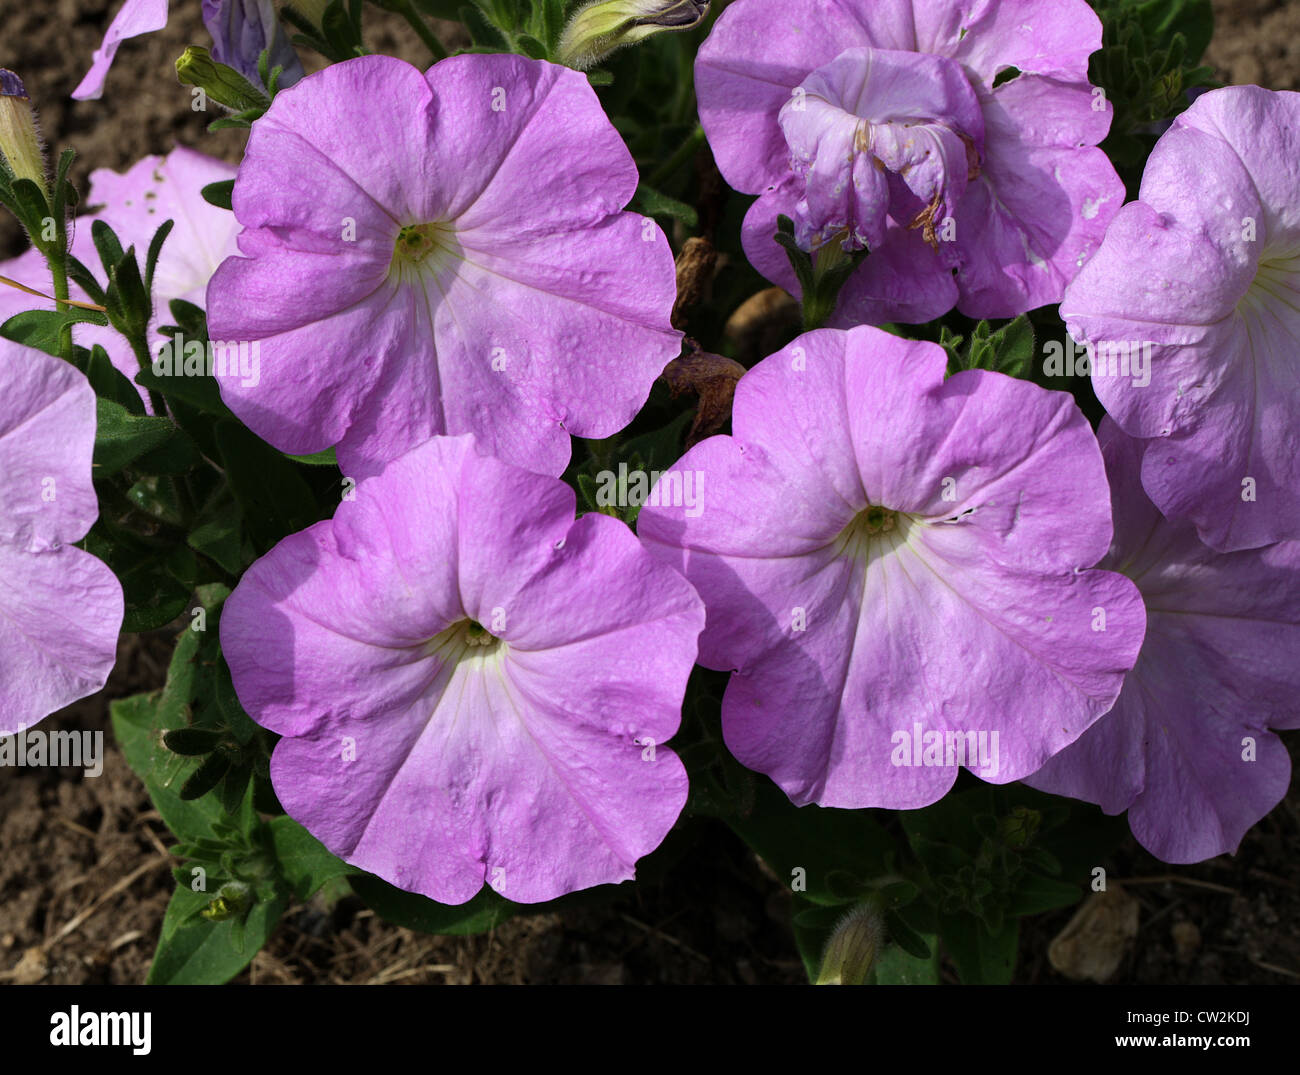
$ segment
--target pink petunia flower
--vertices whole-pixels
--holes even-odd
[[[98,506],[90,475],[96,424],[94,395],[84,376],[72,366],[36,350],[0,339],[0,520],[0,736],[14,733],[104,686],[114,664],[118,634],[124,617],[124,597],[119,581],[105,564],[71,544],[84,536],[97,518]]]
[[[1128,437],[1108,418],[1098,431],[1109,472],[1115,515],[1115,541],[1103,565],[1133,578],[1146,600],[1148,626],[1141,653],[1113,709],[1025,782],[1043,790],[1095,802],[1112,815],[1128,810],[1131,829],[1140,843],[1164,862],[1191,863],[1236,850],[1244,834],[1286,795],[1292,769],[1286,746],[1269,728],[1300,728],[1300,541],[1284,542],[1261,549],[1219,554],[1202,543],[1189,521],[1168,522],[1145,494],[1139,479],[1144,443]]]
[[[147,250],[157,228],[170,218],[174,223],[160,254],[153,281],[155,314],[161,323],[170,323],[169,303],[176,298],[203,307],[208,281],[222,261],[237,252],[236,239],[240,229],[232,213],[207,202],[200,193],[205,186],[234,179],[237,169],[230,164],[180,145],[165,156],[145,156],[121,174],[102,167],[91,172],[89,196],[86,200],[95,217],[102,219],[114,229],[124,249],[134,244],[142,271]],[[91,238],[91,219],[79,218],[74,251],[88,265],[98,266]]]
[[[102,219],[112,227],[124,249],[134,245],[138,264],[143,273],[150,243],[158,227],[169,218],[174,224],[163,246],[153,279],[154,326],[151,342],[156,345],[164,340],[156,326],[172,322],[168,303],[177,298],[202,306],[210,276],[223,259],[237,252],[236,239],[239,228],[232,213],[209,204],[200,196],[205,185],[235,178],[235,167],[182,146],[167,155],[144,157],[123,173],[98,168],[91,173],[87,204],[92,211],[73,220],[71,251],[104,283],[99,257],[92,240],[93,219]],[[73,328],[74,343],[84,347],[102,346],[116,368],[132,381],[141,367],[128,342],[113,327],[79,324]],[[42,254],[33,249],[0,265],[0,275],[48,295],[53,294],[52,278]],[[0,323],[23,310],[55,309],[55,302],[0,284]],[[85,302],[89,297],[74,283],[70,285],[71,298]]]
[[[1203,541],[1224,552],[1300,538],[1300,378],[1296,373],[1300,341],[1300,94],[1241,85],[1202,94],[1162,137],[1148,160],[1137,201],[1123,207],[1096,254],[1067,291],[1060,310],[1072,336],[1089,344],[1096,357],[1091,378],[1099,399],[1125,433],[1149,441],[1142,458],[1142,484],[1165,516],[1192,519]],[[1135,352],[1144,368],[1140,377],[1130,375]]]
[[[705,610],[683,577],[649,555],[623,523],[597,512],[574,521],[575,495],[563,482],[478,455],[472,436],[434,438],[393,461],[380,475],[361,481],[333,518],[287,538],[250,568],[224,607],[221,640],[240,700],[254,720],[283,736],[271,760],[272,781],[284,808],[338,856],[400,887],[448,903],[464,903],[486,883],[511,901],[541,902],[581,888],[632,878],[636,861],[659,845],[684,806],[688,785],[681,761],[661,744],[675,732]]]
[[[468,54],[441,61],[425,74],[397,59],[373,55],[333,65],[280,95],[252,132],[233,195],[243,254],[221,265],[208,289],[209,327],[218,339],[260,342],[263,376],[257,387],[222,386],[227,404],[263,439],[295,455],[335,445],[345,474],[361,478],[432,434],[472,432],[494,456],[540,472],[561,474],[570,456],[569,434],[603,438],[623,428],[635,415],[664,365],[680,351],[680,334],[669,326],[676,276],[668,242],[652,220],[620,211],[638,185],[635,165],[583,74],[519,56]]]
[[[1110,129],[1111,105],[1088,83],[1088,56],[1101,46],[1101,22],[1084,0],[739,0],[724,11],[696,59],[696,84],[703,126],[725,179],[739,191],[759,195],[742,228],[745,252],[758,271],[797,295],[799,289],[785,252],[773,239],[780,214],[793,218],[799,245],[822,256],[867,249],[871,252],[844,285],[832,324],[926,322],[954,307],[976,318],[1011,316],[1059,301],[1065,286],[1091,254],[1123,200],[1123,185],[1098,144]]]
[[[1006,783],[1033,772],[1111,707],[1140,648],[1145,619],[1137,588],[1118,573],[1090,569],[1105,553],[1112,535],[1105,475],[1095,436],[1070,396],[994,373],[968,370],[945,380],[946,355],[940,348],[864,328],[809,332],[750,370],[736,388],[732,434],[696,444],[673,469],[707,479],[702,507],[692,512],[671,504],[642,508],[638,532],[650,550],[685,573],[709,610],[699,663],[733,673],[722,704],[725,743],[743,764],[769,774],[798,805],[913,808],[935,802],[952,786],[960,763],[992,783]]]

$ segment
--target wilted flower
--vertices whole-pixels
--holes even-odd
[[[1300,94],[1240,85],[1202,94],[1162,137],[1147,162],[1138,200],[1121,209],[1097,253],[1067,292],[1060,310],[1073,337],[1089,342],[1106,361],[1093,364],[1092,383],[1101,402],[1125,433],[1150,441],[1142,458],[1142,484],[1165,516],[1193,519],[1203,541],[1224,552],[1300,538],[1300,378],[1296,374],[1300,342]],[[1149,349],[1149,381],[1125,376],[1121,352],[1138,344]]]
[[[708,668],[734,671],[721,705],[725,743],[741,762],[772,777],[795,802],[837,807],[917,808],[936,801],[953,785],[960,764],[993,783],[1007,783],[1036,770],[1111,707],[1141,644],[1144,617],[1136,587],[1117,573],[1088,569],[1105,554],[1112,535],[1104,470],[1094,433],[1069,396],[988,371],[966,371],[944,380],[947,354],[939,347],[865,328],[809,332],[750,370],[735,389],[732,436],[713,437],[691,449],[673,469],[708,477],[703,509],[645,506],[637,521],[648,549],[680,568],[701,594],[709,613],[699,661]]]
[[[723,12],[697,57],[696,82],[702,122],[723,175],[737,190],[760,195],[744,220],[745,253],[762,274],[796,294],[799,287],[784,249],[774,241],[779,215],[793,218],[802,248],[838,255],[867,248],[871,253],[846,281],[832,323],[926,322],[956,306],[970,317],[1007,317],[1056,301],[1098,242],[1123,199],[1123,186],[1098,143],[1110,129],[1111,109],[1103,94],[1088,84],[1088,56],[1101,46],[1101,22],[1083,0],[1022,0],[1013,4],[957,0],[738,0]]]
[[[710,0],[592,0],[573,15],[562,34],[557,50],[557,58],[561,63],[581,69],[592,66],[619,48],[635,43],[660,32],[687,30],[698,26],[708,14]]]
[[[1294,702],[1300,689],[1300,542],[1283,542],[1261,549],[1219,554],[1202,543],[1190,521],[1167,521],[1141,489],[1143,442],[1127,437],[1107,418],[1099,433],[1109,472],[1115,516],[1115,541],[1103,565],[1132,577],[1146,599],[1148,627],[1142,651],[1113,709],[1025,782],[1043,790],[1095,802],[1111,815],[1127,810],[1134,836],[1153,854],[1167,862],[1188,863],[1235,851],[1243,835],[1285,796],[1292,772],[1287,747],[1269,728],[1300,728],[1300,712]]]
[[[271,0],[202,0],[203,20],[213,38],[213,54],[216,59],[234,68],[255,83],[260,82],[258,59],[262,51],[269,48],[270,67],[280,66],[284,69],[278,84],[285,88],[299,79],[303,72],[301,64],[276,16]],[[119,45],[126,39],[165,28],[168,20],[168,0],[126,0],[108,27],[101,47],[94,52],[92,66],[72,94],[73,99],[98,99]]]
[[[95,396],[84,376],[72,366],[46,354],[0,338],[0,457],[0,575],[6,582],[0,589],[0,734],[9,735],[102,688],[111,670],[124,611],[122,587],[104,563],[71,544],[85,535],[98,515],[98,503],[90,476],[96,425]]]
[[[287,88],[303,76],[302,64],[295,52],[270,0],[202,0],[203,22],[213,38],[212,57],[233,68],[255,83],[259,83],[258,59],[262,52],[269,49],[268,70],[278,65],[284,68],[277,85]]]
[[[468,54],[444,60],[424,74],[396,58],[369,56],[333,65],[281,94],[254,127],[233,193],[242,253],[220,266],[208,290],[209,326],[214,338],[260,341],[264,376],[256,388],[222,385],[227,405],[260,436],[284,451],[301,455],[336,444],[344,473],[361,478],[432,434],[473,432],[494,456],[542,472],[561,474],[570,455],[569,434],[605,438],[632,420],[663,367],[680,349],[680,335],[668,323],[676,292],[674,262],[667,240],[651,219],[620,211],[638,186],[635,165],[584,76],[566,68],[513,55]]]
[[[250,568],[224,606],[221,641],[241,703],[255,720],[283,736],[271,760],[272,782],[285,809],[339,857],[406,889],[452,904],[468,901],[485,883],[508,899],[529,903],[633,877],[635,861],[658,846],[686,802],[687,778],[680,760],[662,745],[675,732],[705,610],[682,576],[650,557],[624,524],[598,512],[574,520],[575,494],[565,483],[478,455],[472,437],[433,437],[360,484],[332,519],[286,539]]]

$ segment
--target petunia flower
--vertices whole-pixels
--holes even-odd
[[[709,610],[699,663],[733,672],[721,706],[724,741],[741,763],[771,776],[800,806],[916,808],[937,801],[953,784],[959,763],[994,784],[1020,779],[1074,740],[1112,705],[1140,647],[1145,619],[1137,588],[1122,575],[1090,568],[1105,554],[1112,535],[1103,462],[1091,429],[1070,396],[987,371],[966,371],[944,380],[946,355],[939,347],[864,328],[810,332],[748,371],[735,392],[732,436],[714,437],[692,448],[672,469],[706,479],[702,509],[689,512],[671,503],[641,508],[637,531],[650,550],[684,572]]]
[[[200,196],[205,185],[235,178],[235,167],[182,146],[168,154],[143,158],[123,173],[98,168],[91,173],[87,203],[92,212],[74,219],[71,251],[105,283],[92,235],[93,219],[102,219],[112,227],[124,249],[133,245],[142,272],[150,243],[158,227],[169,218],[174,225],[163,245],[153,280],[154,322],[153,343],[164,339],[155,326],[171,322],[169,303],[176,298],[203,305],[207,283],[220,261],[237,251],[238,225],[232,213],[209,204]],[[73,328],[74,343],[84,347],[103,346],[114,366],[132,381],[141,367],[127,340],[111,327],[79,324]],[[0,265],[0,275],[51,296],[53,279],[40,252],[31,250]],[[0,323],[23,310],[56,308],[54,302],[0,284]],[[71,298],[85,302],[89,297],[75,283],[70,286]]]
[[[1291,767],[1286,745],[1268,729],[1300,727],[1300,713],[1295,700],[1300,692],[1300,542],[1283,542],[1262,549],[1218,553],[1202,543],[1190,521],[1167,521],[1143,491],[1140,479],[1142,455],[1152,447],[1123,434],[1109,418],[1098,430],[1110,477],[1115,516],[1115,541],[1103,565],[1132,577],[1146,600],[1148,626],[1141,653],[1113,709],[1026,782],[1040,789],[1097,803],[1109,814],[1127,811],[1133,834],[1152,854],[1170,863],[1191,863],[1236,850],[1244,833],[1286,795]]]
[[[1098,251],[1066,293],[1060,309],[1071,335],[1107,358],[1091,369],[1098,398],[1125,433],[1149,441],[1141,461],[1144,490],[1167,517],[1192,519],[1203,541],[1224,552],[1300,538],[1300,380],[1295,371],[1300,342],[1300,94],[1240,85],[1202,94],[1160,139],[1147,162],[1138,200],[1122,208]],[[1123,357],[1140,347],[1149,366],[1142,377],[1124,376]]]
[[[153,281],[155,316],[163,323],[170,323],[169,303],[176,298],[203,307],[208,281],[222,261],[238,251],[236,239],[240,229],[232,213],[207,202],[201,195],[202,187],[236,178],[235,166],[180,145],[164,156],[146,156],[122,174],[103,168],[91,172],[88,202],[95,216],[112,226],[124,249],[134,244],[142,271],[146,254],[157,227],[170,218],[174,223],[160,254]],[[90,219],[79,218],[74,248],[83,261],[95,265]]]
[[[620,211],[638,185],[635,165],[583,74],[519,56],[468,54],[441,61],[425,75],[399,59],[371,55],[331,66],[281,94],[253,129],[232,197],[244,256],[226,260],[208,289],[209,329],[222,340],[260,341],[264,376],[255,388],[223,385],[227,405],[260,436],[285,452],[307,454],[337,443],[340,465],[353,478],[375,473],[390,459],[434,434],[474,432],[486,450],[501,459],[558,476],[569,460],[569,434],[603,438],[623,428],[635,415],[659,372],[680,350],[680,334],[669,327],[676,286],[673,257],[665,237],[650,219]]]
[[[485,883],[510,900],[538,903],[584,887],[632,878],[636,861],[659,845],[684,805],[688,784],[682,763],[661,744],[675,732],[705,610],[682,576],[650,557],[623,523],[597,512],[574,521],[575,495],[563,482],[478,455],[472,436],[434,438],[391,462],[380,475],[361,481],[333,518],[287,538],[251,567],[226,603],[221,622],[222,644],[239,698],[254,720],[283,736],[270,761],[273,784],[284,808],[338,856],[404,889],[454,904],[469,900]]]
[[[1110,129],[1111,107],[1088,82],[1088,57],[1101,46],[1101,21],[1083,0],[737,0],[722,13],[698,55],[695,74],[701,121],[725,179],[738,190],[760,196],[746,215],[742,238],[748,258],[767,278],[798,295],[798,285],[784,249],[774,241],[779,215],[792,217],[801,247],[831,261],[864,249],[871,251],[845,284],[831,324],[926,322],[953,308],[977,318],[1010,316],[1059,301],[1065,286],[1096,247],[1123,199],[1123,185],[1098,144]]]
[[[96,424],[95,396],[84,376],[72,366],[39,351],[0,339],[0,479],[0,736],[16,733],[67,705],[102,688],[111,670],[125,607],[121,585],[107,565],[71,544],[84,536],[98,515],[98,506],[90,475]]]
[[[290,86],[303,75],[302,65],[275,13],[271,0],[202,0],[203,21],[213,38],[212,56],[217,60],[237,70],[255,84],[259,84],[258,59],[262,51],[270,49],[270,67],[280,65],[284,69],[279,82],[280,87]],[[71,95],[78,100],[100,98],[106,78],[120,44],[127,39],[163,29],[168,24],[169,0],[125,0],[109,25],[100,48],[94,51],[92,66]]]

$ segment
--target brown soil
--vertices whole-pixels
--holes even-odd
[[[785,889],[725,829],[701,827],[698,840],[663,882],[634,889],[609,906],[510,920],[489,935],[470,938],[429,937],[383,923],[352,897],[294,908],[239,982],[458,983],[797,983],[804,977],[788,926]],[[172,840],[110,738],[107,701],[162,685],[169,649],[168,635],[161,632],[123,642],[118,666],[105,691],[49,719],[43,727],[104,729],[109,746],[102,777],[87,779],[77,771],[7,769],[0,773],[0,982],[131,983],[144,980],[171,887],[166,849]],[[1275,983],[1300,981],[1300,789],[1297,783],[1288,798],[1248,835],[1238,854],[1187,868],[1166,867],[1129,841],[1106,866],[1141,902],[1139,937],[1114,980],[1139,983]],[[190,112],[188,91],[168,79],[152,81],[192,41],[203,41],[196,0],[177,0],[167,31],[128,43],[121,49],[102,102],[73,102],[68,98],[102,35],[110,0],[0,0],[0,65],[19,70],[56,146],[75,145],[81,182],[91,167],[123,168],[145,154],[168,152],[178,141],[235,161],[244,141],[240,132],[205,133],[206,116]],[[1281,0],[1216,0],[1220,30],[1208,56],[1226,80],[1300,89],[1300,5]],[[1047,944],[1072,916],[1069,909],[1026,922],[1017,981],[1062,982],[1046,960]],[[389,19],[374,43],[423,63],[422,48]],[[13,222],[0,219],[0,256],[10,256],[23,246]],[[1287,737],[1294,757],[1300,753],[1300,734]]]

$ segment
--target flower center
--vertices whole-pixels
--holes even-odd
[[[467,645],[473,647],[482,647],[495,646],[499,641],[498,637],[491,635],[480,623],[470,620],[467,624],[465,630]]]
[[[906,519],[899,512],[877,505],[868,505],[855,516],[836,538],[836,543],[839,553],[855,559],[869,558],[878,542],[888,535],[902,537],[894,531],[901,531]]]
[[[449,224],[436,221],[427,223],[407,225],[401,228],[395,240],[390,275],[405,279],[417,274],[430,273],[436,276],[462,257],[460,247],[456,240],[454,230]]]
[[[809,252],[834,241],[848,251],[873,248],[883,241],[888,218],[910,228],[921,228],[926,241],[937,249],[944,221],[952,215],[969,182],[979,174],[984,132],[983,117],[976,94],[962,68],[954,61],[927,54],[868,48],[851,48],[808,76],[781,109],[779,120],[789,148],[792,173],[802,181],[802,195],[795,209],[796,241]]]
[[[484,660],[505,653],[506,644],[476,621],[465,618],[452,624],[424,644],[425,651],[428,656],[437,658],[444,667],[457,665],[465,661]]]
[[[1277,253],[1265,251],[1258,265],[1255,278],[1238,304],[1237,311],[1245,321],[1252,352],[1257,357],[1275,355],[1292,355],[1300,346],[1300,249]]]

